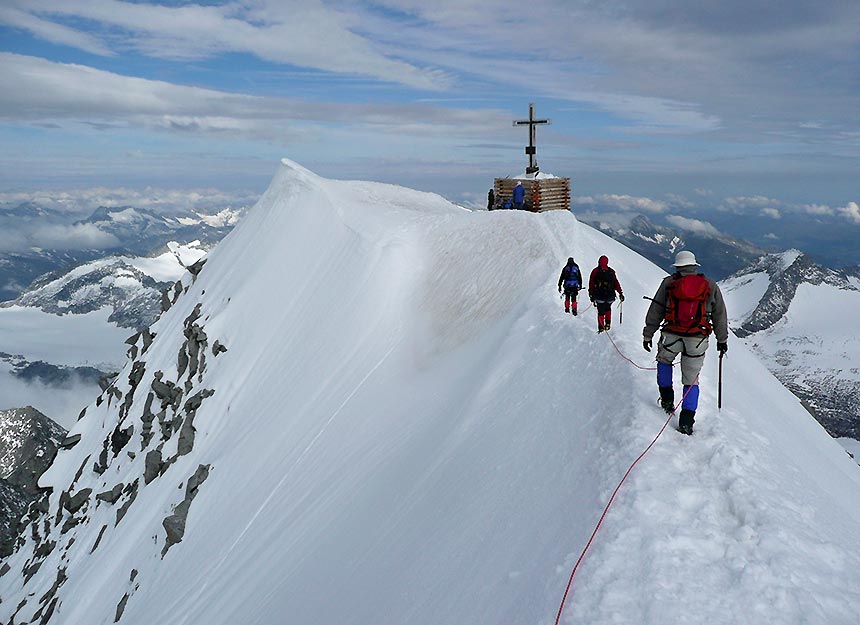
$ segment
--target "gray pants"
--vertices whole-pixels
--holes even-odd
[[[657,361],[672,366],[679,353],[681,357],[682,382],[684,386],[690,386],[694,384],[704,362],[704,358],[708,347],[708,336],[682,336],[663,330],[658,344]]]

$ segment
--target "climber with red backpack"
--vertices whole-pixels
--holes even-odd
[[[703,364],[710,334],[715,334],[717,341],[717,348],[721,358],[727,351],[728,328],[726,306],[718,286],[714,280],[697,271],[699,265],[691,251],[679,251],[674,263],[675,272],[662,281],[647,312],[643,334],[643,348],[651,352],[653,336],[657,329],[661,330],[656,357],[657,363],[657,380],[662,408],[669,414],[675,410],[675,401],[672,380],[673,363],[679,354],[684,392],[678,428],[681,433],[691,435],[699,397],[698,376]]]
[[[599,257],[598,266],[593,269],[590,275],[588,290],[589,299],[597,310],[598,333],[609,330],[611,326],[612,306],[616,298],[616,291],[622,303],[625,297],[615,272],[609,265],[607,256],[603,255]]]

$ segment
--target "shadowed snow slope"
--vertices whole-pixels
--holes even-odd
[[[52,487],[48,536],[26,539],[0,581],[0,623],[26,600],[15,622],[29,622],[40,606],[53,602],[51,623],[82,625],[113,623],[192,625],[456,625],[553,623],[570,571],[614,486],[665,421],[656,401],[654,372],[640,371],[618,356],[605,333],[596,335],[594,309],[565,316],[554,285],[567,256],[574,255],[586,274],[607,253],[627,295],[623,324],[617,308],[612,333],[621,350],[645,367],[654,364],[640,346],[646,303],[665,272],[566,213],[468,212],[434,195],[382,184],[325,180],[286,160],[269,189],[242,223],[212,253],[201,275],[153,327],[157,338],[121,373],[113,397],[104,396],[69,433],[82,439],[59,457],[41,483]],[[687,438],[669,428],[625,484],[574,583],[562,621],[576,624],[856,625],[860,600],[860,469],[750,353],[735,341],[724,365],[724,407],[716,412],[717,363],[713,348],[704,366],[696,435]],[[167,550],[162,522],[184,498],[189,504],[184,536]],[[204,330],[206,366],[183,363]],[[130,442],[116,450],[105,438],[133,426]],[[94,497],[120,484],[125,491],[115,505]],[[187,479],[208,464],[209,476],[195,489]],[[44,563],[25,585],[22,569],[38,559]],[[167,380],[185,391],[180,401],[163,389]],[[47,556],[33,553],[49,539],[57,544]],[[212,356],[215,339],[229,351]],[[155,413],[153,439],[143,436]]]

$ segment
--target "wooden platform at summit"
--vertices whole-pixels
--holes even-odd
[[[522,183],[525,188],[525,208],[533,212],[543,212],[551,210],[570,210],[570,178],[546,178],[530,179],[508,178],[494,178],[494,190],[497,209],[503,207],[505,201],[509,200],[512,196],[513,189],[518,182]]]

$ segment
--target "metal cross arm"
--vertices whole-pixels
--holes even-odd
[[[529,157],[529,165],[526,171],[527,174],[539,172],[535,157],[536,153],[535,138],[535,129],[536,125],[550,124],[552,120],[546,119],[534,119],[534,104],[530,102],[529,109],[529,120],[515,120],[513,123],[514,126],[529,125],[529,144],[526,148],[525,152]]]

